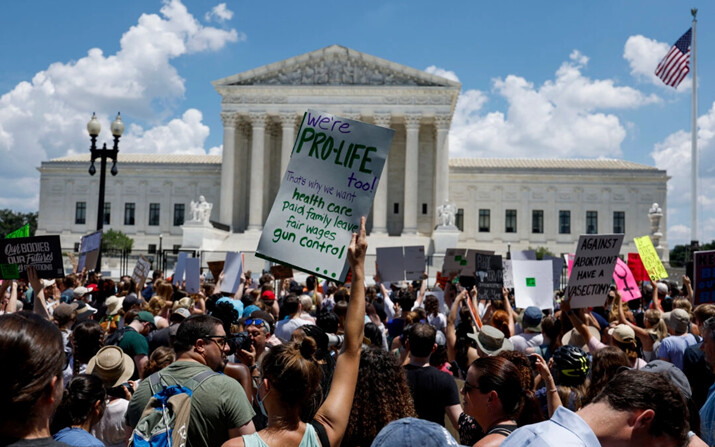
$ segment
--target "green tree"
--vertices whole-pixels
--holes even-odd
[[[133,239],[120,231],[116,231],[111,229],[104,232],[102,238],[102,253],[110,252],[123,251],[131,252],[133,245]]]
[[[30,224],[30,235],[34,237],[37,227],[38,212],[26,213],[16,212],[9,209],[4,209],[0,211],[0,238],[4,238],[8,234],[18,229],[28,223]]]
[[[545,247],[536,247],[535,249],[530,246],[529,245],[529,250],[535,250],[537,260],[543,260],[544,256],[550,256],[554,257],[557,256]]]
[[[670,251],[670,264],[674,267],[684,267],[686,263],[690,260],[690,244],[684,245],[677,245],[673,247]],[[700,246],[699,250],[702,251],[715,250],[715,239],[709,243],[705,243]]]

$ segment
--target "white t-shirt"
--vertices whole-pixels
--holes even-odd
[[[275,336],[283,342],[288,342],[291,338],[293,331],[299,327],[304,325],[311,324],[311,322],[304,320],[300,318],[294,318],[290,319],[284,320],[279,321],[276,325],[275,332]]]
[[[509,340],[513,343],[514,347],[514,351],[525,352],[528,347],[535,347],[540,346],[544,342],[542,333],[525,333],[527,332],[521,334],[510,337]]]
[[[128,427],[125,423],[124,418],[129,402],[125,399],[116,399],[108,404],[101,420],[92,428],[91,433],[108,447],[123,447],[127,445],[128,435],[129,432]]]

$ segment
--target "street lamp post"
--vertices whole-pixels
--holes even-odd
[[[100,176],[97,221],[97,231],[101,231],[103,228],[105,185],[107,159],[112,159],[112,164],[111,173],[114,177],[118,171],[116,166],[118,150],[118,142],[124,130],[124,125],[118,112],[116,119],[111,123],[111,131],[114,138],[113,149],[108,149],[105,141],[102,148],[98,149],[96,145],[96,141],[101,129],[101,125],[94,112],[91,119],[86,126],[91,139],[91,164],[89,170],[89,174],[93,176],[96,172],[94,163],[98,157],[100,160]],[[101,272],[101,245],[97,260],[96,272]]]
[[[160,270],[163,270],[163,266],[164,262],[163,253],[162,243],[163,239],[163,234],[159,233],[159,252],[158,265]]]

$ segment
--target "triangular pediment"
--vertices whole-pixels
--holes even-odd
[[[419,70],[338,45],[335,45],[260,67],[212,82],[216,88],[228,86],[261,86],[265,85],[278,86],[298,86],[303,85],[318,86],[408,86],[462,88],[460,83]]]

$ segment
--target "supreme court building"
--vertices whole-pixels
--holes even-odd
[[[134,237],[136,249],[147,249],[162,235],[164,247],[254,251],[286,168],[301,119],[306,110],[313,109],[390,128],[396,131],[368,222],[370,252],[379,246],[422,245],[433,252],[438,206],[450,200],[457,208],[458,246],[505,252],[543,246],[555,253],[573,252],[580,233],[626,233],[622,253],[636,250],[632,238],[651,234],[648,211],[655,202],[665,211],[659,230],[665,234],[667,172],[638,163],[603,159],[450,159],[448,134],[461,85],[455,81],[336,45],[227,77],[212,83],[222,99],[223,155],[159,155],[118,153],[119,176],[107,177],[105,225]],[[97,208],[97,178],[87,175],[89,153],[42,162],[38,234],[61,234],[65,248],[93,230]],[[203,195],[213,206],[210,225],[195,228],[189,225],[189,205]],[[667,247],[665,235],[660,244]]]

